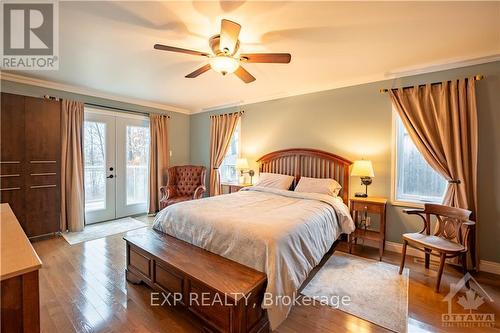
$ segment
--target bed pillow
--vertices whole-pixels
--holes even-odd
[[[280,189],[284,190],[288,190],[292,184],[294,177],[292,176],[279,174],[269,173],[260,173],[259,180],[256,184],[257,186]]]
[[[338,182],[333,179],[323,179],[315,178],[301,177],[295,189],[296,192],[302,192],[315,193],[326,194],[337,198],[339,192],[342,187]]]

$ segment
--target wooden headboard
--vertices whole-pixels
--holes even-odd
[[[349,166],[353,163],[342,157],[330,153],[315,149],[299,148],[293,148],[272,152],[265,155],[258,159],[260,172],[266,172],[290,175],[295,177],[294,188],[301,176],[315,178],[331,178],[337,181],[343,187],[339,195],[347,205],[349,196]]]

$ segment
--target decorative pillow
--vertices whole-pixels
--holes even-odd
[[[342,187],[338,182],[333,179],[323,179],[315,178],[301,177],[295,189],[296,192],[304,192],[325,194],[336,197],[338,196],[338,194]]]
[[[285,190],[289,189],[294,179],[293,176],[278,174],[270,173],[260,173],[259,177],[259,181],[257,182],[255,186],[259,186],[280,189]]]

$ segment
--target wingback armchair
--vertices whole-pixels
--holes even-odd
[[[179,202],[201,198],[206,190],[205,184],[206,172],[206,168],[202,166],[197,166],[187,165],[185,166],[176,166],[168,168],[168,174],[167,185],[160,188],[162,196],[160,200],[160,208],[162,209],[168,206]]]

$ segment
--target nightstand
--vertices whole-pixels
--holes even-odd
[[[242,188],[252,186],[252,184],[248,184],[230,183],[221,183],[222,188],[223,187],[227,187],[228,190],[227,190],[229,194],[232,193],[239,191]]]
[[[365,239],[378,242],[379,246],[379,260],[382,260],[382,257],[385,246],[385,237],[386,211],[387,199],[379,197],[368,197],[364,198],[351,198],[349,201],[351,215],[355,223],[356,227],[355,231],[349,235],[348,239],[349,247],[349,254],[352,250],[352,244],[358,240],[356,239]],[[380,215],[380,226],[379,230],[367,229],[365,224],[368,214],[368,213]]]

